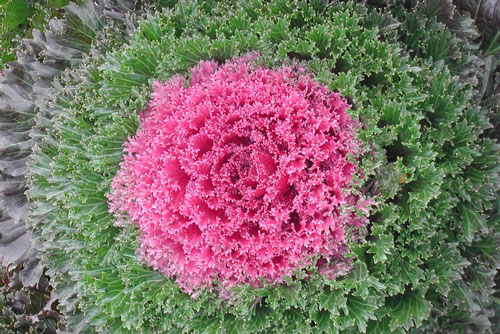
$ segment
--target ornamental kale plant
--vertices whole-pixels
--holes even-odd
[[[29,165],[29,196],[32,207],[29,223],[39,254],[60,290],[79,293],[73,308],[63,303],[70,332],[217,333],[396,333],[433,331],[493,333],[491,308],[492,281],[498,269],[498,229],[493,198],[498,187],[498,145],[484,134],[490,126],[485,110],[478,107],[475,70],[482,67],[464,42],[428,13],[440,5],[428,0],[426,8],[395,2],[383,11],[346,2],[293,2],[277,0],[264,4],[258,1],[180,3],[129,24],[111,27],[109,32],[134,32],[130,39],[108,36],[95,47],[80,67],[75,66],[54,83],[37,106],[36,126],[30,131],[34,146]],[[165,208],[155,222],[148,213],[159,209],[138,198],[151,199],[157,194],[175,195],[184,173],[196,176],[185,184],[185,194],[196,194],[203,182],[195,163],[233,150],[210,180],[222,180],[212,201],[222,203],[239,190],[242,204],[250,193],[252,177],[265,184],[267,169],[252,175],[253,163],[276,168],[279,176],[288,175],[287,185],[264,194],[264,199],[288,224],[276,224],[292,244],[306,229],[303,212],[312,213],[317,207],[304,210],[301,191],[316,183],[323,189],[338,185],[340,193],[323,192],[318,201],[325,200],[333,218],[344,217],[345,248],[340,259],[313,249],[309,260],[275,282],[264,277],[257,285],[246,279],[227,286],[231,299],[217,289],[201,288],[191,295],[182,290],[185,281],[196,285],[185,264],[179,260],[191,246],[186,241],[176,256],[171,246],[144,242],[198,234],[192,223],[202,232],[198,240],[207,240],[198,224],[208,220],[196,216],[208,212],[201,204]],[[337,98],[357,133],[340,128],[355,145],[334,159],[350,168],[331,184],[327,176],[334,166],[321,166],[326,156],[315,154],[299,166],[281,170],[281,161],[269,152],[273,159],[247,150],[267,141],[253,138],[225,142],[223,126],[219,136],[205,132],[213,147],[197,157],[209,141],[189,132],[189,123],[172,128],[173,133],[146,131],[159,110],[168,111],[164,86],[153,83],[177,83],[178,90],[188,94],[215,73],[222,73],[237,58],[255,52],[260,54],[248,75],[259,72],[301,71],[323,94]],[[141,172],[139,161],[154,161],[163,143],[140,137],[185,138],[167,147],[171,158],[181,159],[163,174],[168,183],[161,184],[161,167]],[[158,230],[161,239],[148,238],[147,232],[164,217],[174,217],[182,209],[188,218],[179,230]],[[168,264],[170,279],[150,267],[151,246],[171,247],[158,262]],[[264,133],[309,133],[315,125],[296,122],[302,131],[273,129]],[[290,206],[272,200],[272,196],[293,188]],[[212,68],[207,75],[188,75],[190,69],[201,64]],[[327,201],[342,197],[347,206],[361,211],[344,211]],[[147,185],[148,171],[161,186],[135,188],[139,181]],[[190,114],[182,107],[180,115],[167,117],[174,124]],[[213,276],[222,281],[239,269],[233,272],[220,270]],[[362,198],[374,198],[370,209],[356,203]],[[244,207],[229,203],[222,208],[236,213]],[[123,152],[123,143],[132,151],[134,142],[146,150]],[[328,146],[337,143],[329,132],[315,134],[329,137]],[[193,266],[200,269],[201,257],[192,256]],[[348,224],[349,219],[362,221],[365,213],[367,224]],[[324,275],[323,268],[333,268],[337,276]],[[231,244],[244,250],[246,238]],[[292,255],[294,247],[284,249],[273,244],[274,248]],[[265,231],[265,225],[258,221],[257,237]],[[305,145],[294,143],[300,150],[318,142],[313,140]],[[252,157],[249,168],[242,168],[245,157]],[[122,224],[127,213],[136,224]],[[240,230],[248,238],[254,230],[245,227]],[[327,220],[320,211],[317,228]],[[349,263],[340,276],[338,263]],[[109,213],[108,194],[116,215]],[[249,274],[248,267],[240,266],[239,273]],[[340,96],[349,97],[350,110]],[[314,176],[302,180],[300,171]],[[300,97],[290,106],[300,108]],[[180,86],[180,76],[189,80]],[[449,44],[458,47],[447,53]],[[225,226],[211,225],[214,231]],[[236,263],[252,263],[243,258]]]
[[[310,264],[312,256],[321,254],[326,262],[345,253],[345,225],[361,225],[361,220],[352,212],[344,212],[342,206],[355,204],[356,199],[345,190],[349,187],[355,165],[347,160],[348,155],[357,155],[358,145],[355,141],[354,124],[345,111],[349,104],[336,93],[329,92],[327,87],[313,81],[311,77],[289,67],[273,70],[261,68],[251,69],[255,54],[231,61],[218,68],[215,62],[202,62],[192,69],[188,88],[184,78],[175,78],[164,84],[156,84],[152,94],[153,100],[141,118],[141,127],[134,138],[125,145],[126,156],[112,184],[111,208],[120,219],[124,212],[138,225],[142,234],[141,253],[152,267],[171,277],[177,277],[177,281],[187,292],[218,279],[226,286],[242,283],[258,284],[261,278],[270,283],[279,281],[298,267]]]

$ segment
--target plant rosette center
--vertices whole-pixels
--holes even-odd
[[[356,139],[357,125],[345,111],[351,106],[337,93],[329,91],[326,86],[314,81],[303,69],[284,66],[276,70],[255,66],[255,54],[219,64],[211,61],[201,62],[192,69],[189,84],[184,77],[176,77],[163,84],[154,84],[151,104],[141,115],[141,125],[136,135],[126,143],[124,160],[112,183],[109,202],[119,224],[131,220],[139,227],[141,234],[140,255],[152,267],[173,278],[188,292],[219,282],[228,287],[242,282],[257,285],[262,278],[269,282],[278,282],[299,266],[310,265],[313,257],[319,255],[326,259],[340,256],[346,251],[346,227],[364,220],[347,208],[356,206],[356,197],[351,193],[353,176],[357,169],[354,163],[360,152],[360,146]]]

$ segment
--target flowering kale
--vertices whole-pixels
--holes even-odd
[[[29,136],[34,139],[27,184],[31,213],[27,222],[43,261],[47,265],[58,309],[67,316],[66,332],[79,333],[378,333],[489,332],[492,303],[490,298],[499,266],[497,206],[492,201],[499,187],[497,142],[487,139],[488,118],[477,106],[478,93],[473,88],[480,62],[433,14],[444,2],[426,1],[414,7],[405,3],[379,9],[350,2],[298,1],[183,2],[141,17],[129,16],[104,28],[105,38],[96,42],[89,57],[53,84],[33,87],[37,114],[24,112],[31,104],[18,99],[3,107],[14,121],[4,121],[6,129],[13,123],[24,137],[23,115],[36,124]],[[357,192],[374,199],[375,207],[369,213],[369,225],[351,212],[358,204]],[[76,29],[63,29],[72,41],[74,34],[86,41],[101,21],[90,19]],[[363,124],[359,127],[343,114],[348,104],[322,85],[351,97],[356,106],[347,112]],[[74,53],[67,53],[65,37],[60,47],[51,47],[52,35],[47,35],[49,52],[66,52],[74,65]],[[10,144],[3,159],[3,173],[13,165]],[[252,92],[239,108],[237,86]],[[31,74],[36,83],[39,74],[52,73],[34,63]],[[278,82],[284,91],[272,97],[266,85]],[[309,112],[289,110],[279,99],[289,100],[289,107],[306,105]],[[333,278],[322,273],[347,269],[350,275]],[[189,83],[177,76],[196,66]],[[169,277],[138,260],[137,247],[144,258]],[[234,58],[254,52],[260,53],[258,60]],[[9,76],[23,74],[17,66],[7,72]],[[212,114],[198,110],[210,101]],[[300,61],[301,70],[282,66]],[[219,282],[232,295],[220,295]],[[338,113],[333,112],[329,100],[338,102]],[[124,161],[123,143],[135,136],[128,145]],[[336,164],[324,164],[331,152]],[[303,196],[316,185],[316,196]],[[330,121],[342,121],[329,132]],[[5,191],[6,203],[11,203],[11,192]],[[171,127],[158,125],[161,116]],[[83,1],[92,7],[101,1]],[[115,225],[131,220],[138,224]],[[16,145],[19,152],[30,146]],[[86,6],[81,15],[93,12]],[[3,184],[18,178],[13,174]],[[286,117],[278,117],[282,106]],[[55,64],[43,58],[43,65]]]
[[[352,203],[354,197],[342,190],[348,189],[356,166],[346,158],[359,152],[355,136],[355,124],[345,111],[349,106],[345,100],[298,69],[283,67],[278,69],[254,68],[252,61],[255,56],[246,56],[219,66],[214,62],[201,62],[191,70],[192,79],[186,88],[185,78],[174,78],[164,84],[155,84],[152,103],[142,116],[142,125],[135,137],[125,144],[126,156],[112,185],[111,208],[120,217],[126,212],[142,231],[141,251],[148,262],[168,276],[175,276],[187,292],[218,278],[228,285],[238,282],[257,283],[260,276],[271,282],[291,273],[298,264],[309,264],[313,254],[328,256],[344,253],[344,225],[361,221],[342,207]]]

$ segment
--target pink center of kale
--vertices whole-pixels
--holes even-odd
[[[274,283],[298,267],[309,264],[313,255],[320,254],[327,258],[345,251],[344,228],[353,218],[353,214],[343,214],[342,207],[349,205],[348,192],[355,167],[347,158],[358,153],[354,123],[345,111],[349,106],[344,99],[300,70],[285,66],[278,69],[257,68],[251,55],[218,65],[214,62],[202,62],[192,69],[189,85],[179,77],[154,87],[152,102],[141,118],[141,128],[125,145],[126,155],[114,180],[109,198],[111,210],[120,221],[130,219],[137,224],[141,232],[140,253],[151,266],[176,280],[188,292],[220,280],[229,286],[239,283],[258,284],[259,277]]]

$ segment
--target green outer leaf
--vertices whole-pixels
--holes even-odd
[[[430,312],[431,306],[424,296],[417,292],[408,292],[403,295],[396,298],[392,301],[393,307],[390,317],[391,319],[390,323],[391,331],[402,326],[403,328],[408,329],[414,326],[419,326],[425,318],[427,318]]]

